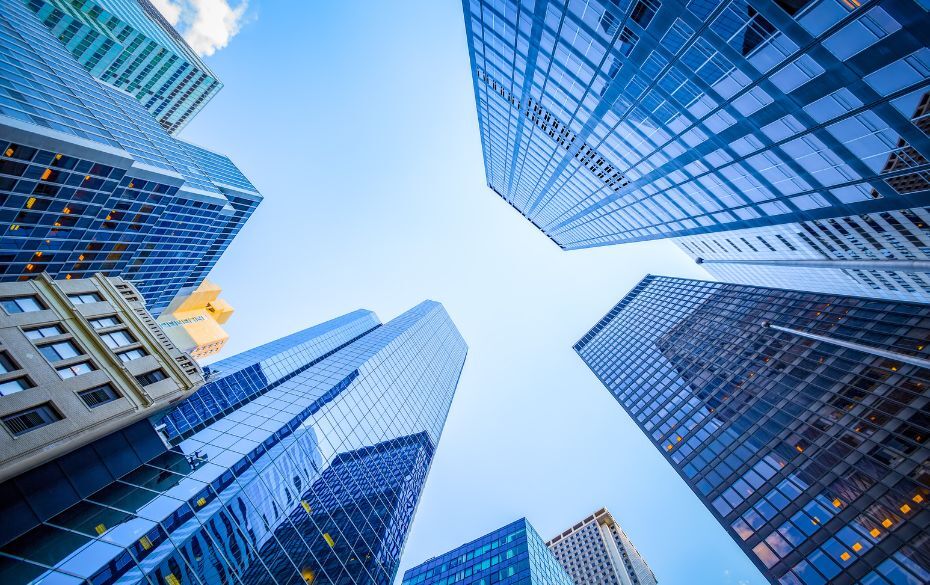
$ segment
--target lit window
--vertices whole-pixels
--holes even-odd
[[[33,340],[48,337],[60,335],[65,333],[64,329],[59,325],[55,324],[27,330],[24,331],[26,337]]]
[[[0,304],[7,313],[11,314],[44,310],[45,307],[33,296],[26,296],[24,297],[11,298],[0,300]]]
[[[95,370],[96,368],[89,362],[81,362],[73,365],[56,368],[62,379],[66,379],[84,374]]]

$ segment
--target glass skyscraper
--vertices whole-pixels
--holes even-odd
[[[572,580],[549,550],[529,522],[523,518],[410,569],[404,574],[403,585],[489,585],[499,583],[503,585],[575,585]]]
[[[173,138],[132,94],[95,79],[29,8],[39,4],[14,0],[0,0],[0,281],[19,280],[44,271],[56,278],[82,278],[98,272],[130,279],[143,294],[152,313],[158,315],[180,290],[198,286],[262,199],[257,190],[226,157]],[[99,27],[108,22],[105,13],[93,9],[79,17],[85,19],[95,13]]]
[[[573,347],[579,355],[767,578],[780,585],[817,584],[911,585],[930,582],[930,449],[926,438],[930,435],[930,316],[925,305],[651,276],[647,276]]]
[[[564,250],[860,216],[892,214],[927,259],[930,188],[930,15],[923,0],[574,0],[570,1],[462,0],[488,185]],[[901,257],[877,252],[876,259]],[[856,258],[839,250],[837,258]]]
[[[222,84],[154,6],[147,0],[21,0],[67,49],[74,59],[95,77],[133,95],[168,132],[176,133],[221,89]]]
[[[0,530],[0,580],[4,583],[134,583],[183,584],[248,583],[392,584],[410,524],[464,364],[468,348],[441,305],[428,300],[384,325],[370,311],[357,311],[218,362],[206,368],[207,384],[173,409],[124,432],[123,437],[100,441],[0,486],[0,507],[6,521]]]

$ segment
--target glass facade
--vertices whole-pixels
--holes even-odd
[[[399,557],[464,364],[467,346],[441,305],[428,300],[384,325],[369,311],[357,311],[212,365],[208,384],[175,409],[147,424],[160,432],[166,444],[139,464],[101,483],[95,472],[91,478],[70,459],[58,469],[63,480],[46,483],[34,494],[14,480],[0,487],[10,521],[0,541],[0,581],[7,583],[116,583],[187,584],[242,583],[391,584],[398,567]],[[26,506],[38,520],[28,530],[10,531],[25,512]],[[111,452],[94,471],[103,474],[121,458]],[[14,490],[22,505],[10,506],[10,490]]]
[[[712,275],[725,282],[900,300],[926,302],[930,297],[930,208],[910,209],[770,226],[680,238],[675,242]]]
[[[457,583],[465,585],[489,585],[499,583],[503,585],[574,585],[574,583],[545,545],[530,523],[523,518],[410,569],[404,574],[403,585],[451,585]]]
[[[133,95],[168,132],[176,133],[221,89],[222,84],[159,12],[148,0],[24,0],[24,4],[63,45],[76,61],[95,77]]]
[[[198,286],[262,199],[254,187],[226,157],[172,138],[132,95],[93,78],[23,3],[16,0],[0,0],[0,281],[23,279],[44,271],[57,278],[81,278],[97,272],[130,279],[145,297],[149,308],[156,316],[180,290]]]
[[[772,583],[785,585],[839,583],[914,585],[930,582],[930,473],[930,401],[930,318],[925,305],[670,278],[647,276],[574,346],[575,350],[706,506]]]
[[[930,49],[926,34],[930,18],[923,4],[909,0],[572,0],[566,1],[462,0],[488,185],[563,249],[571,249],[898,210],[928,207],[930,139]]]

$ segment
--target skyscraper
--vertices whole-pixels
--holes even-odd
[[[853,216],[809,221],[680,238],[675,242],[713,276],[725,282],[900,300],[926,302],[930,297],[930,214],[925,207]]]
[[[66,48],[76,61],[95,77],[133,95],[168,132],[176,133],[221,89],[222,84],[149,0],[83,0],[76,2],[61,0],[21,0]]]
[[[242,583],[390,584],[464,363],[467,347],[441,305],[427,300],[384,325],[370,311],[357,311],[213,364],[206,369],[207,383],[177,407],[118,436],[99,442],[0,485],[0,506],[7,520],[0,530],[0,582],[25,583],[51,579],[72,582]]]
[[[197,287],[262,199],[253,186],[227,158],[171,137],[134,96],[94,78],[28,8],[42,3],[0,0],[0,239],[0,281],[20,280],[44,271],[56,278],[82,278],[98,272],[130,279],[146,299],[149,310],[157,316],[181,289]],[[96,16],[102,24],[107,13],[92,8],[73,22]]]
[[[546,547],[541,538],[529,522],[522,518],[406,571],[402,585],[448,585],[456,582],[465,585],[489,585],[499,583],[503,585],[573,585],[572,580]]]
[[[577,353],[767,578],[782,585],[840,583],[894,584],[930,582],[930,452],[926,438],[930,435],[930,316],[925,305],[651,276],[647,276],[574,346]]]
[[[926,2],[910,0],[864,2],[841,0],[594,0],[579,2],[462,0],[488,185],[564,250],[653,239],[689,236],[909,210],[910,216],[926,218],[930,195],[930,117],[930,42],[927,37],[930,21]],[[927,245],[927,222],[905,219],[906,227]]]
[[[602,508],[548,541],[546,545],[573,580],[576,585],[590,584],[605,585],[657,585],[657,580],[646,562],[607,509]]]

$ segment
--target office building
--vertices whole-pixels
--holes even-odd
[[[503,585],[573,585],[572,580],[555,559],[533,527],[526,519],[522,518],[492,532],[414,567],[405,572],[403,585],[451,585],[456,582],[465,585],[489,585],[499,583]]]
[[[205,279],[198,288],[186,294],[182,293],[172,301],[158,319],[158,324],[175,345],[198,360],[219,352],[228,340],[229,336],[222,327],[233,313],[233,308],[218,296],[222,293],[220,287]]]
[[[930,317],[926,305],[652,276],[647,276],[574,346],[577,353],[770,582],[782,584],[846,583],[889,584],[930,582],[930,452],[926,438],[930,435]]]
[[[559,2],[462,0],[488,185],[564,250],[646,240],[716,234],[736,230],[901,212],[926,217],[930,198],[930,92],[929,6],[922,0],[847,1],[843,0],[658,0]],[[906,225],[926,247],[927,226]]]
[[[77,2],[65,0],[21,0],[25,5],[65,48],[79,64],[95,77],[129,93],[170,133],[177,133],[221,89],[222,84],[177,32],[148,0],[81,0]]]
[[[711,275],[724,282],[899,300],[927,302],[930,296],[930,213],[926,207],[811,221],[678,238],[675,242]]]
[[[21,0],[0,0],[0,237],[0,282],[15,281],[46,271],[54,278],[84,278],[97,272],[129,279],[145,298],[149,310],[157,316],[180,291],[198,286],[262,199],[255,189],[227,158],[171,137],[136,99],[124,91],[94,78]]]
[[[656,585],[657,581],[652,571],[619,525],[606,508],[602,508],[548,541],[546,545],[573,580],[576,585],[588,584],[605,585]]]
[[[441,305],[428,300],[383,325],[372,312],[359,310],[205,367],[207,383],[175,407],[0,485],[0,509],[6,520],[0,528],[0,581],[5,583],[64,582],[111,583],[290,583],[390,585],[395,577],[403,545],[464,364],[467,347]]]
[[[88,279],[53,281],[43,273],[37,278],[24,282],[0,283],[0,444],[0,482],[10,478],[154,414],[197,389],[203,381],[201,370],[189,355],[177,349],[164,335],[146,310],[139,292],[125,280],[97,275]]]

